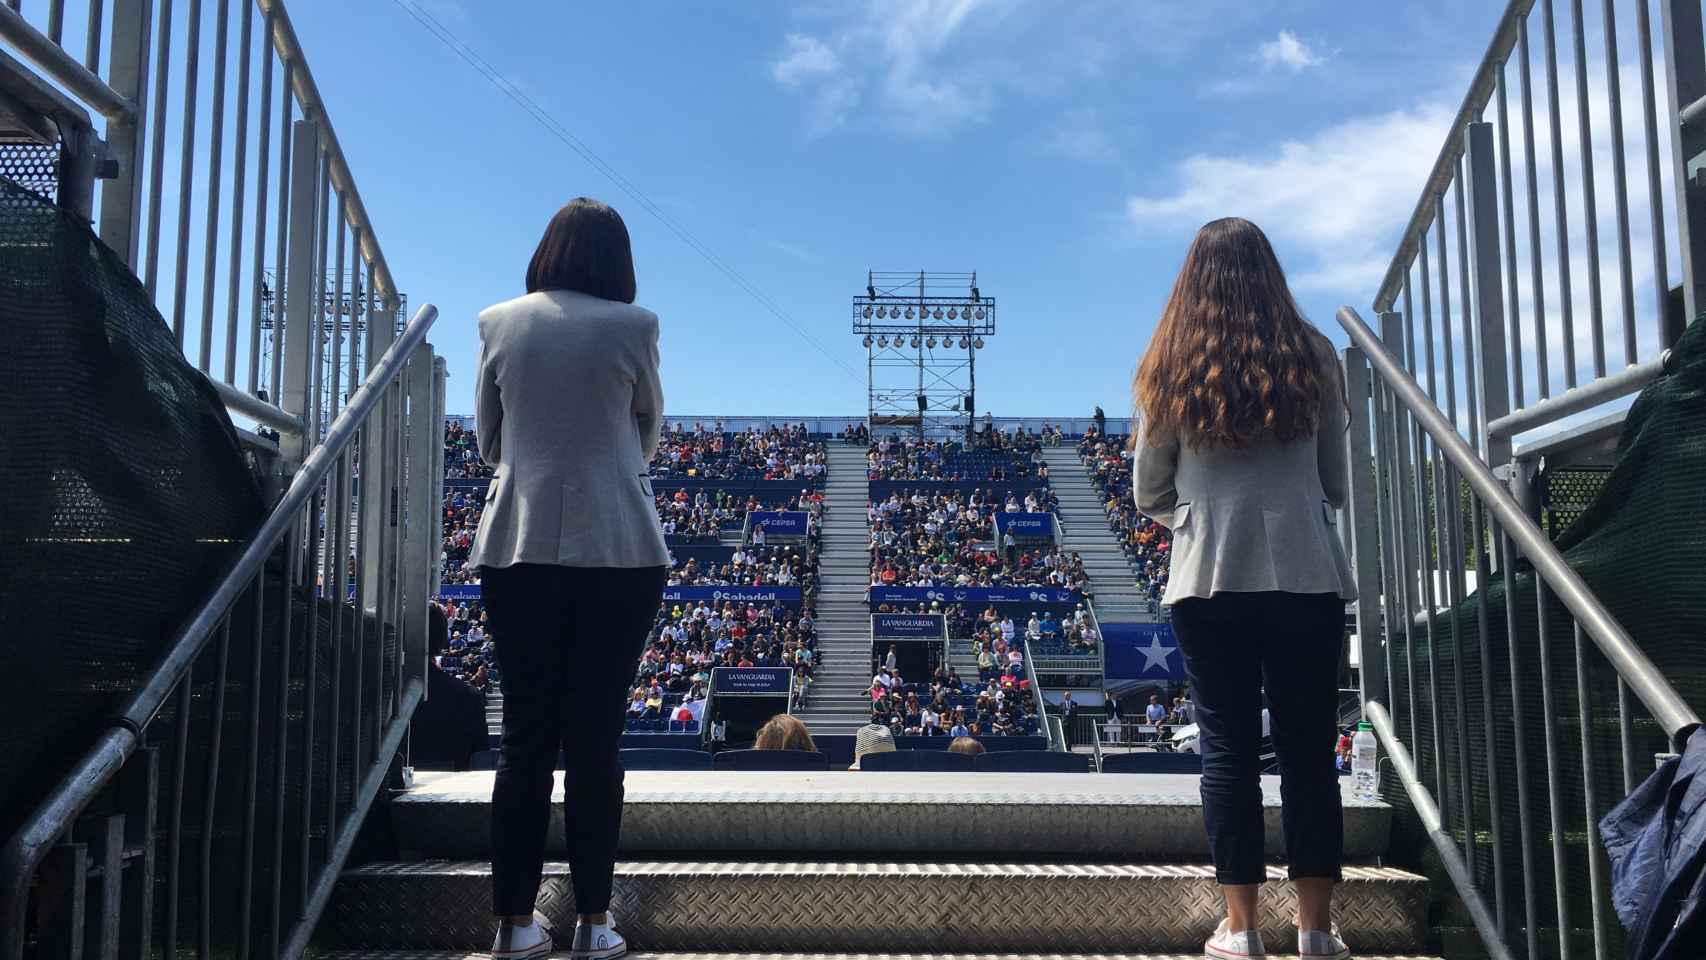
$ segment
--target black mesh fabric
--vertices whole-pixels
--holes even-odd
[[[0,321],[6,348],[0,351],[0,645],[9,667],[0,677],[6,721],[0,728],[0,824],[16,825],[123,701],[262,514],[261,499],[243,460],[232,424],[207,381],[185,362],[167,326],[126,264],[80,223],[34,194],[0,178]]]
[[[1466,835],[1474,836],[1472,865],[1490,908],[1495,906],[1491,791],[1496,777],[1504,869],[1503,893],[1508,937],[1520,943],[1525,916],[1521,823],[1526,812],[1529,855],[1526,871],[1535,881],[1534,899],[1543,942],[1552,943],[1561,923],[1582,948],[1593,930],[1588,837],[1599,817],[1626,794],[1626,781],[1639,782],[1654,769],[1654,754],[1669,749],[1666,735],[1631,694],[1631,763],[1625,772],[1617,674],[1585,634],[1578,639],[1571,616],[1556,597],[1547,593],[1544,645],[1540,635],[1535,576],[1526,562],[1516,562],[1510,596],[1501,574],[1434,623],[1438,670],[1431,669],[1427,631],[1414,630],[1411,650],[1400,631],[1391,648],[1395,724],[1441,807],[1460,851]],[[1553,530],[1556,548],[1681,695],[1698,710],[1706,703],[1706,510],[1706,323],[1695,322],[1675,345],[1670,373],[1645,389],[1629,411],[1612,470],[1551,484],[1557,502],[1541,504],[1544,512],[1565,527]],[[1397,809],[1393,852],[1450,886],[1401,787],[1388,776],[1384,795]],[[1553,775],[1560,821],[1562,897],[1556,887],[1549,768]],[[1614,916],[1603,918],[1615,956],[1622,953],[1622,937]],[[1515,713],[1522,716],[1525,766],[1518,771]],[[1548,758],[1544,693],[1552,695],[1552,752]],[[1486,725],[1483,659],[1491,682],[1492,725]],[[1587,697],[1586,758],[1578,690]],[[1464,915],[1448,911],[1443,926],[1467,926]],[[1528,790],[1526,810],[1519,803],[1519,771]],[[1514,613],[1515,653],[1507,625],[1507,606]],[[1437,728],[1429,703],[1436,692],[1439,704]],[[1463,801],[1464,779],[1470,784],[1468,810]]]

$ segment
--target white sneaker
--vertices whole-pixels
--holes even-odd
[[[616,919],[613,912],[607,912],[607,922],[603,924],[588,924],[578,921],[569,955],[574,960],[607,960],[624,956],[627,952],[627,945],[624,938],[614,930]]]
[[[1222,919],[1210,939],[1205,943],[1204,952],[1206,957],[1212,960],[1247,960],[1266,957],[1265,951],[1259,932],[1255,930],[1232,932],[1229,928],[1229,920]]]
[[[535,912],[533,924],[518,926],[506,921],[500,921],[491,954],[493,960],[531,960],[549,955],[556,949],[551,931],[541,914]]]
[[[1351,953],[1341,938],[1337,925],[1332,925],[1330,931],[1305,931],[1300,929],[1298,933],[1298,952],[1300,957],[1317,958],[1321,960],[1351,960]]]

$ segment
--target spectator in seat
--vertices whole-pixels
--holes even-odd
[[[1344,960],[1350,951],[1331,926],[1332,886],[1341,878],[1343,829],[1340,788],[1327,745],[1337,729],[1337,678],[1346,603],[1357,595],[1334,521],[1346,498],[1349,475],[1345,436],[1349,410],[1333,346],[1302,317],[1267,237],[1250,221],[1229,217],[1203,226],[1192,243],[1132,385],[1139,412],[1134,471],[1134,505],[1173,534],[1172,563],[1163,601],[1172,607],[1172,623],[1198,709],[1205,824],[1227,915],[1204,947],[1209,956],[1261,956],[1265,951],[1256,927],[1259,887],[1266,878],[1260,786],[1261,697],[1266,691],[1281,774],[1287,861],[1298,899],[1299,955]]]
[[[889,727],[878,724],[871,724],[860,728],[856,734],[854,760],[849,770],[860,771],[863,758],[868,754],[894,752],[896,748],[893,734]]]
[[[985,746],[978,740],[968,735],[959,735],[947,748],[949,752],[974,756],[987,752]]]
[[[758,730],[753,749],[762,750],[794,750],[816,752],[815,744],[806,725],[799,718],[786,714],[775,715]]]
[[[614,957],[627,949],[608,912],[622,814],[623,772],[617,748],[624,725],[620,704],[655,619],[669,561],[646,468],[658,445],[662,406],[656,314],[633,305],[636,288],[629,233],[616,211],[594,200],[579,197],[553,215],[526,271],[527,295],[489,308],[479,315],[480,354],[474,382],[481,459],[495,471],[468,563],[479,571],[504,682],[502,750],[492,795],[492,908],[498,919],[493,960],[522,960],[550,953],[554,939],[538,920],[536,908],[556,762],[561,752],[566,772],[565,838],[578,920],[570,950],[578,957]],[[572,510],[565,510],[565,490],[578,491]]]

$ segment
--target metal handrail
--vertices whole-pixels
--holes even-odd
[[[223,618],[350,446],[416,348],[422,344],[439,311],[431,303],[421,307],[400,336],[393,342],[332,424],[323,442],[314,448],[295,475],[284,496],[261,523],[233,565],[170,640],[159,663],[91,747],[0,849],[0,957],[15,958],[22,954],[29,881],[50,848],[117,773],[140,744],[144,728],[154,718],[216,632]]]
[[[1685,738],[1701,721],[1614,617],[1610,614],[1497,478],[1351,306],[1339,309],[1337,319],[1388,387],[1484,503],[1532,565],[1536,573],[1569,610],[1623,679],[1675,741]]]
[[[73,93],[110,119],[130,121],[137,113],[137,105],[114,89],[95,73],[24,19],[21,13],[4,4],[0,4],[0,37],[13,44],[17,50]]]
[[[1059,752],[1065,752],[1065,741],[1057,725],[1051,724],[1046,701],[1037,675],[1028,636],[1024,642],[1025,649],[1023,659],[1026,677],[1033,695],[1033,708],[1036,712],[1041,728],[1050,741],[1050,749]]]
[[[1437,803],[1422,783],[1409,752],[1398,738],[1386,708],[1377,701],[1369,700],[1363,708],[1391,762],[1392,768],[1413,805],[1423,828],[1463,900],[1473,923],[1494,960],[1515,960],[1501,937],[1495,920],[1475,887],[1471,870],[1451,835],[1445,828]]]
[[[1464,139],[1456,134],[1481,116],[1495,89],[1497,78],[1517,41],[1519,29],[1536,0],[1510,0],[1497,26],[1461,104],[1449,128],[1452,134],[1448,135],[1422,189],[1416,206],[1402,234],[1402,239],[1381,283],[1373,304],[1376,313],[1389,309],[1400,294],[1404,276],[1416,254],[1427,227],[1434,219],[1437,199],[1454,178],[1458,162],[1465,152]]]

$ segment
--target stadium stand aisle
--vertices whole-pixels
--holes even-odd
[[[827,478],[819,560],[820,594],[817,606],[818,653],[820,662],[800,717],[815,735],[852,734],[869,721],[872,666],[869,612],[864,596],[868,583],[869,557],[865,549],[869,534],[865,517],[870,487],[866,478],[866,447],[832,440],[827,443]]]
[[[1043,447],[1042,455],[1049,468],[1049,482],[1060,503],[1057,511],[1061,532],[1061,550],[1066,553],[1079,553],[1092,584],[1096,616],[1104,623],[1149,621],[1155,619],[1148,603],[1136,587],[1133,570],[1109,528],[1102,498],[1080,460],[1074,444]]]

